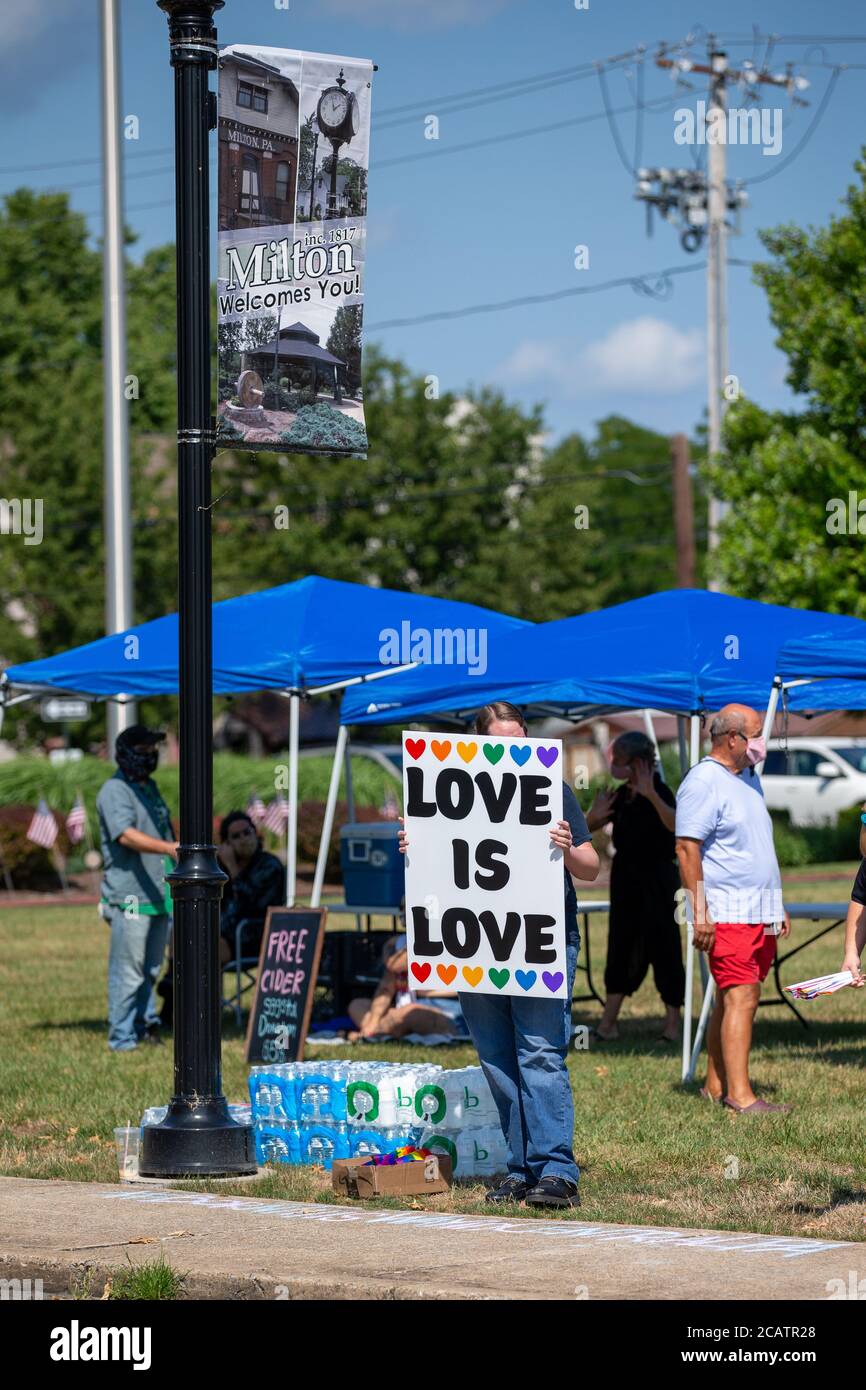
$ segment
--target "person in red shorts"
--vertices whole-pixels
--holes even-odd
[[[730,703],[711,721],[712,752],[691,769],[681,784],[677,798],[676,845],[682,883],[692,907],[695,947],[706,952],[718,995],[707,1036],[708,1068],[704,1094],[738,1112],[752,1114],[789,1110],[791,1106],[771,1103],[756,1097],[748,1074],[752,1031],[763,982],[775,958],[777,937],[790,934],[790,921],[782,900],[781,878],[774,846],[772,823],[755,766],[767,756],[761,718],[753,708]]]

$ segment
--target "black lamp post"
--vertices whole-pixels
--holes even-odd
[[[211,407],[209,228],[209,132],[216,124],[207,75],[218,64],[214,13],[225,0],[157,0],[168,17],[175,90],[178,430],[178,575],[180,744],[180,847],[177,866],[170,877],[174,907],[174,1090],[164,1122],[144,1128],[140,1172],[150,1176],[242,1175],[256,1172],[252,1128],[232,1122],[222,1090],[219,936],[219,904],[226,876],[219,865],[212,839],[212,594],[210,472],[215,438]]]

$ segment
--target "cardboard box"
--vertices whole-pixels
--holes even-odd
[[[448,1155],[431,1155],[428,1159],[393,1165],[378,1165],[367,1163],[364,1159],[338,1160],[332,1164],[332,1182],[334,1191],[341,1196],[365,1199],[383,1195],[431,1195],[448,1191],[451,1187],[452,1165]]]

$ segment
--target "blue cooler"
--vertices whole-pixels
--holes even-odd
[[[340,857],[346,905],[397,909],[404,896],[404,869],[403,858],[399,851],[398,837],[400,828],[398,821],[347,824],[341,828]]]

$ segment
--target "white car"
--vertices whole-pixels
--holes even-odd
[[[826,738],[794,737],[770,740],[762,774],[762,781],[766,804],[770,810],[788,811],[792,824],[801,826],[835,824],[839,812],[866,802],[866,739],[836,737]]]

